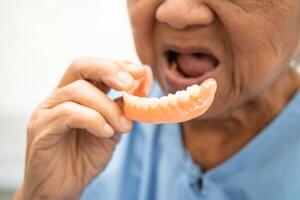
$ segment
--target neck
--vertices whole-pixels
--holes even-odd
[[[218,165],[233,155],[254,137],[269,123],[279,114],[299,87],[300,85],[300,80],[299,75],[291,71],[284,74],[283,76],[266,91],[254,100],[250,101],[236,109],[225,119],[199,121],[190,121],[183,123],[183,136],[185,145],[196,163],[200,165],[204,171],[206,171]]]

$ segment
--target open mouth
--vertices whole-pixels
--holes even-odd
[[[211,54],[206,52],[184,53],[174,50],[166,50],[165,54],[168,64],[169,69],[176,75],[183,78],[193,78],[202,77],[203,75],[215,70],[218,66],[219,65],[219,61],[215,56]]]

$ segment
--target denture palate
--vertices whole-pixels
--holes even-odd
[[[186,121],[200,116],[205,113],[212,103],[214,98],[215,93],[217,89],[217,82],[213,79],[208,79],[200,85],[195,84],[186,88],[186,90],[178,91],[174,94],[170,94],[159,98],[151,98],[135,96],[125,92],[123,97],[124,101],[124,112],[125,116],[132,120],[138,121],[146,123],[176,123]]]

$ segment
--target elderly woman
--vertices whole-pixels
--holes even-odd
[[[213,104],[203,116],[181,123],[155,125],[151,124],[133,123],[122,115],[122,100],[112,100],[106,95],[110,88],[117,90],[128,90],[145,73],[146,65],[139,66],[123,62],[92,58],[81,58],[73,62],[54,91],[38,106],[29,123],[24,183],[16,194],[14,199],[63,199],[148,200],[206,199],[214,200],[235,199],[276,200],[300,198],[300,90],[300,77],[292,67],[297,65],[297,56],[300,52],[300,0],[128,0],[128,6],[137,52],[142,63],[152,66],[154,76],[157,81],[150,95],[156,96],[181,90],[192,84],[199,84],[208,78],[214,78],[219,85]],[[132,132],[121,139],[122,133]]]

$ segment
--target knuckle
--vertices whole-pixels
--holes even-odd
[[[81,94],[86,91],[89,90],[90,86],[88,82],[87,81],[83,79],[79,79],[72,83],[66,88],[65,92],[68,97],[72,99],[76,99],[79,94]]]
[[[108,73],[108,74],[112,75],[117,73],[117,72],[121,70],[121,68],[120,64],[116,61],[106,59],[102,59],[101,62],[105,69]]]
[[[78,109],[76,107],[76,103],[70,101],[66,101],[68,102],[65,102],[61,104],[60,104],[59,108],[60,106],[59,111],[60,113],[58,114],[63,115],[71,115],[75,113],[75,114],[78,113]]]
[[[77,57],[79,58],[74,59],[69,66],[69,70],[75,72],[75,71],[79,71],[81,66],[86,62],[86,58],[82,57]]]
[[[89,81],[87,81],[83,79],[79,79],[72,83],[71,90],[71,92],[74,92],[78,90],[85,91],[87,88],[88,90],[90,86],[88,82]]]
[[[69,66],[68,70],[71,71],[76,71],[76,70],[78,67],[79,63],[79,59],[74,59],[76,60],[73,60]]]

